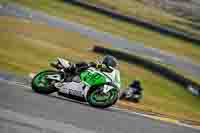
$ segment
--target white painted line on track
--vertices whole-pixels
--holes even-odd
[[[149,115],[142,113],[131,111],[127,109],[123,109],[116,106],[112,106],[114,107],[110,107],[115,110],[122,111],[122,112],[136,115],[141,116],[146,118],[155,119],[153,120],[158,120],[166,122],[175,124],[181,126],[191,128],[200,130],[200,126],[195,126],[183,123],[177,120],[168,118],[161,117],[150,115]],[[12,81],[1,79],[0,80],[1,81],[6,82],[7,84],[20,86],[26,88],[30,88],[31,90],[31,87],[29,86],[24,85],[19,82]]]
[[[149,115],[142,113],[131,111],[127,109],[122,109],[118,107],[112,107],[113,109],[127,113],[136,115],[152,119],[157,120],[163,121],[169,123],[175,124],[181,126],[191,128],[200,130],[200,126],[195,126],[183,123],[178,120],[168,118],[162,117],[157,116]]]
[[[113,109],[125,112],[130,114],[139,115],[140,116],[149,118],[154,119],[154,116],[150,115],[149,115],[142,113],[131,111],[127,109],[123,109],[118,107],[112,107]]]

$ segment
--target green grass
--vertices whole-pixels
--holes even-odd
[[[43,68],[47,66],[49,60],[59,56],[69,58],[72,60],[80,61],[81,57],[85,57],[87,52],[86,48],[97,42],[95,42],[86,38],[81,37],[78,33],[69,32],[67,35],[64,31],[56,29],[52,30],[47,27],[48,26],[42,25],[33,25],[29,29],[30,24],[28,21],[24,22],[22,21],[18,22],[11,19],[6,19],[6,22],[0,24],[1,28],[1,41],[0,45],[1,45],[0,51],[1,61],[0,60],[1,67],[6,69],[9,64],[8,69],[20,72],[24,72],[27,73],[33,71],[38,70],[38,68]],[[7,27],[12,24],[12,29]],[[87,54],[87,58],[89,58],[91,54]],[[78,45],[80,49],[76,49],[77,45]],[[3,22],[3,18],[1,18],[1,22]],[[69,57],[65,55],[72,55]],[[57,32],[60,35],[56,35]],[[79,51],[84,51],[82,53]],[[41,29],[43,29],[41,33]],[[49,33],[54,32],[51,34]]]
[[[31,72],[37,72],[43,69],[49,68],[47,62],[57,57],[64,57],[75,62],[84,60],[89,61],[93,61],[101,57],[101,56],[90,51],[86,50],[94,45],[100,43],[82,36],[80,34],[72,32],[67,32],[57,28],[51,28],[46,25],[42,24],[32,24],[31,22],[8,17],[0,17],[0,61],[0,69],[6,70],[20,74],[26,75]],[[171,116],[180,118],[185,119],[200,121],[200,106],[198,97],[193,96],[181,87],[155,74],[137,66],[129,64],[120,60],[120,68],[122,83],[123,88],[129,84],[134,78],[140,79],[144,88],[144,98],[140,104],[136,104],[128,103],[133,108],[137,108],[142,109],[148,111],[153,111],[159,113],[166,114]],[[119,105],[122,101],[118,103]]]
[[[134,42],[144,42],[144,45],[148,47],[158,48],[164,51],[165,51],[177,54],[179,56],[185,56],[192,59],[195,63],[200,63],[200,59],[199,61],[200,56],[199,47],[190,42],[186,42],[182,40],[176,38],[165,36],[147,29],[133,25],[123,22],[115,20],[109,17],[89,11],[76,6],[64,3],[62,0],[56,0],[52,1],[48,0],[37,1],[29,0],[18,0],[17,3],[19,3],[32,8],[34,9],[38,9],[49,13],[49,14],[61,17],[71,21],[73,21],[91,26],[101,31],[111,32],[111,33],[125,37]],[[0,0],[0,2],[16,2],[15,0]]]

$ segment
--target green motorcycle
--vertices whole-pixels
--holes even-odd
[[[117,102],[119,93],[119,88],[114,84],[113,83],[110,77],[103,72],[92,67],[84,71],[79,73],[78,75],[74,75],[69,72],[66,72],[64,69],[70,65],[70,63],[62,58],[58,58],[57,60],[57,64],[58,64],[55,70],[46,70],[39,72],[41,73],[36,74],[32,80],[32,88],[35,92],[43,94],[50,94],[56,92],[60,95],[65,97],[83,101],[89,103],[90,106],[101,108],[105,108],[109,107],[113,105]]]

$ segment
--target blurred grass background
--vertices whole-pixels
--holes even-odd
[[[49,61],[58,57],[65,57],[65,58],[75,62],[86,60],[87,61],[93,61],[100,58],[102,56],[87,50],[94,45],[101,43],[82,36],[78,33],[72,32],[68,32],[61,29],[56,28],[52,28],[47,25],[43,24],[34,24],[29,21],[25,20],[17,20],[16,18],[8,17],[0,17],[0,62],[0,69],[18,73],[22,75],[26,75],[31,72],[37,72],[43,69],[49,68],[48,61]],[[138,108],[147,111],[152,111],[158,113],[164,114],[178,118],[192,120],[200,122],[200,106],[198,97],[193,96],[180,86],[140,67],[126,63],[127,62],[120,61],[120,67],[122,83],[123,89],[134,79],[140,79],[144,88],[144,99],[138,104],[128,103],[130,109]],[[123,103],[123,100],[117,104]]]
[[[112,18],[105,16],[101,14],[95,13],[91,11],[86,10],[80,7],[65,3],[63,0],[44,0],[40,1],[26,0],[0,0],[0,3],[4,3],[13,2],[21,4],[29,7],[35,9],[41,10],[46,12],[50,14],[51,15],[58,16],[70,21],[74,21],[83,24],[88,25],[95,28],[100,31],[110,32],[114,34],[114,35],[121,36],[127,38],[134,43],[135,42],[143,42],[145,46],[153,48],[158,48],[164,51],[172,53],[177,55],[178,56],[182,56],[190,58],[194,63],[200,63],[199,57],[200,58],[199,46],[195,45],[192,44],[194,43],[184,41],[176,38],[162,35],[160,33],[149,30],[142,27],[139,27],[135,25],[120,21],[116,20],[113,20]],[[165,16],[164,14],[164,17],[159,16],[158,18],[162,20],[162,17],[164,20]],[[143,11],[139,11],[137,12],[141,12]],[[146,16],[150,16],[152,15],[148,15]],[[136,3],[132,4],[133,5]],[[124,4],[119,4],[122,5]],[[135,8],[130,8],[133,9]]]

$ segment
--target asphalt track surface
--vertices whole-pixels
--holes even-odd
[[[134,42],[130,42],[126,39],[118,36],[114,36],[110,33],[97,31],[97,30],[90,27],[72,22],[70,22],[54,16],[50,16],[42,12],[36,11],[31,10],[18,5],[13,4],[10,4],[6,5],[0,5],[0,16],[3,15],[10,16],[14,16],[18,18],[28,19],[29,20],[36,23],[45,23],[51,26],[56,27],[62,28],[68,31],[78,32],[83,35],[93,39],[95,39],[102,42],[102,44],[110,44],[114,47],[117,48],[121,48],[133,53],[146,56],[158,61],[166,64],[170,64],[174,65],[181,70],[193,75],[194,76],[199,77],[200,73],[200,66],[199,64],[195,64],[189,59],[185,57],[178,57],[175,55],[171,53],[167,53],[158,49],[154,48],[150,48],[146,47],[141,43]]]
[[[199,133],[200,130],[188,127],[178,125],[148,118],[132,113],[126,112],[122,110],[112,107],[107,109],[97,109],[89,106],[89,105],[64,98],[60,97],[55,93],[48,96],[38,94],[32,91],[30,86],[26,83],[19,83],[24,81],[20,80],[20,82],[15,82],[15,78],[7,76],[1,74],[0,77],[0,133],[39,133],[37,132],[45,133],[162,133]]]

